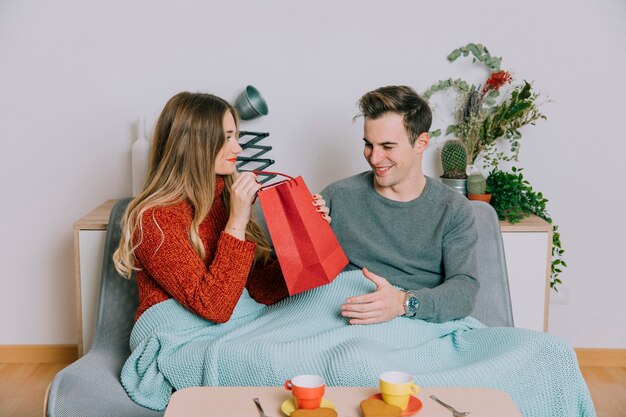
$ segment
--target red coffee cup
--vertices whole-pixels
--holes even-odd
[[[285,381],[284,388],[291,391],[295,401],[297,409],[316,409],[320,407],[325,391],[325,381],[323,377],[316,375],[301,375]]]

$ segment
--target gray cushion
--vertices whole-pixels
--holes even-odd
[[[480,289],[478,293],[475,307],[471,315],[490,327],[502,326],[513,327],[513,320],[508,278],[505,260],[504,248],[498,219],[495,211],[492,206],[484,202],[476,201],[470,201],[474,213],[478,230],[478,246],[477,251]]]
[[[113,267],[112,255],[119,243],[120,235],[120,219],[130,199],[119,200],[111,211],[105,245],[96,325],[92,347],[87,354],[58,373],[51,384],[48,402],[48,416],[89,416],[93,417],[132,416],[161,416],[165,413],[147,409],[134,403],[128,396],[119,381],[120,370],[130,353],[129,346],[129,338],[133,323],[133,318],[138,305],[137,290],[134,276],[129,280],[122,278]]]

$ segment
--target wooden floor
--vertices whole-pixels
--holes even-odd
[[[44,364],[33,363],[15,364],[0,364],[0,417],[41,417],[43,413],[43,404],[47,386],[57,372],[67,365],[62,363]],[[616,368],[582,367],[582,373],[589,388],[594,402],[598,417],[626,417],[626,368]]]
[[[4,364],[0,363],[0,416],[5,417],[43,417],[43,404],[46,391],[48,385],[57,373],[68,364],[62,363],[18,363]]]
[[[585,367],[581,367],[581,371],[590,391],[596,409],[597,417],[626,417],[626,368]]]

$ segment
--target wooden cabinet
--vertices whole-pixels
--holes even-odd
[[[540,331],[547,331],[549,298],[549,280],[552,240],[552,226],[536,216],[531,216],[514,225],[506,222],[500,222],[504,243],[512,301],[513,315],[515,326]],[[93,336],[98,300],[103,251],[110,210],[117,200],[109,200],[79,220],[74,225],[74,240],[78,330],[78,348],[80,357],[89,350]]]
[[[548,331],[548,322],[550,285],[549,287],[552,244],[552,226],[544,220],[533,215],[514,225],[507,222],[500,222],[505,251],[511,296],[514,323],[515,327],[523,328],[540,331]]]

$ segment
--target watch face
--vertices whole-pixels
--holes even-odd
[[[408,298],[407,306],[408,310],[415,313],[417,310],[419,306],[419,302],[417,298],[413,296]]]

